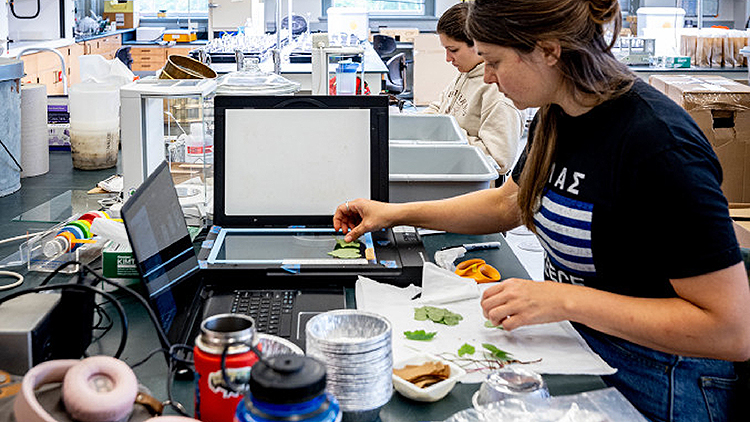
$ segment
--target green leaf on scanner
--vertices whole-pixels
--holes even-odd
[[[490,320],[486,320],[484,324],[485,327],[490,328],[494,328],[504,330],[504,326],[500,325],[495,326]]]
[[[512,355],[502,350],[491,344],[487,343],[483,343],[482,346],[490,352],[496,358],[501,361],[508,361],[513,359]]]
[[[427,311],[423,308],[425,307],[421,307],[419,308],[415,308],[414,311],[414,319],[418,321],[426,321],[428,318]]]
[[[474,347],[467,343],[464,343],[458,350],[458,356],[460,357],[464,355],[473,355],[475,352],[475,347]]]
[[[340,248],[354,248],[359,249],[361,244],[358,240],[355,240],[351,242],[347,242],[342,238],[338,238],[336,239],[337,247]]]
[[[425,332],[425,330],[417,330],[415,331],[405,331],[404,334],[408,340],[425,341],[433,340],[432,339],[438,332]]]
[[[360,250],[349,248],[343,248],[341,249],[337,249],[327,253],[335,258],[346,259],[352,259],[361,258]]]

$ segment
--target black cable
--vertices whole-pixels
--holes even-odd
[[[19,169],[20,172],[23,172],[23,170],[21,166],[5,144],[2,140],[0,140],[0,144],[5,150],[16,165]]]
[[[221,356],[220,362],[222,379],[230,391],[240,393],[244,392],[244,389],[240,388],[229,379],[226,366],[226,358],[230,347],[241,345],[248,346],[250,350],[255,354],[258,362],[262,362],[275,370],[275,367],[268,362],[256,346],[245,342],[236,342],[234,343],[230,343],[224,346]]]
[[[139,301],[141,305],[145,308],[150,318],[156,329],[158,338],[163,349],[170,350],[171,345],[159,321],[150,306],[142,296],[134,290],[124,285],[112,281],[102,276],[90,269],[90,267],[78,261],[69,261],[62,264],[51,274],[42,281],[42,285],[46,284],[54,275],[63,269],[71,265],[79,265],[82,273],[86,271],[94,276],[99,281],[122,289],[131,295]],[[170,363],[170,357],[168,352],[165,352],[164,356],[168,366]]]
[[[114,356],[116,358],[120,357],[126,345],[128,330],[128,324],[124,309],[120,303],[114,296],[102,290],[83,284],[62,284],[64,285],[43,286],[19,291],[12,293],[5,297],[0,299],[0,305],[5,302],[14,298],[27,294],[55,290],[68,290],[66,289],[87,291],[96,293],[112,301],[116,308],[120,317],[122,332],[119,346]]]
[[[163,352],[166,350],[162,348],[158,348],[149,352],[146,357],[139,361],[129,366],[133,369],[145,363],[152,357],[158,353]]]

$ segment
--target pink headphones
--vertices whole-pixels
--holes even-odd
[[[62,381],[62,396],[66,410],[73,419],[84,422],[124,421],[130,416],[138,391],[138,383],[135,375],[128,365],[116,358],[105,356],[96,356],[80,360],[55,360],[42,363],[29,370],[23,378],[21,389],[14,402],[14,412],[16,420],[27,422],[58,422],[37,401],[34,390],[43,385]],[[196,420],[182,417],[167,416],[147,419],[156,422],[187,422]]]

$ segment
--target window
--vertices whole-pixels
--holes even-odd
[[[324,15],[329,7],[353,7],[366,8],[371,15],[380,16],[402,16],[406,17],[421,16],[430,16],[434,15],[434,6],[435,0],[322,0],[323,12]]]
[[[198,13],[205,15],[207,15],[208,9],[208,0],[139,0],[138,7],[140,13],[149,14],[155,14],[160,10],[166,10],[171,14],[186,15],[189,11],[191,15]]]

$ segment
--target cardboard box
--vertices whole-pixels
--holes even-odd
[[[712,145],[722,166],[723,174],[722,190],[730,202],[750,202],[750,87],[720,76],[653,75],[649,78],[651,85],[663,92],[687,110],[702,130]]]
[[[379,34],[393,37],[396,41],[401,42],[413,42],[416,37],[420,33],[419,29],[415,28],[397,28],[381,27],[377,30]]]
[[[110,278],[138,278],[140,277],[130,245],[122,245],[111,242],[102,250],[102,254],[103,276]]]
[[[129,1],[121,3],[113,3],[105,0],[104,5],[103,19],[110,19],[110,22],[115,22],[117,29],[124,29],[137,28],[139,25],[139,15],[137,9],[134,4],[134,1]]]

